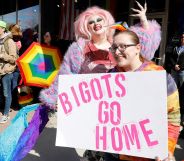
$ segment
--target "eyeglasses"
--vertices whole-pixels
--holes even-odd
[[[132,46],[136,46],[138,44],[118,44],[120,45],[113,44],[109,49],[109,50],[111,53],[115,53],[117,49],[121,52],[125,51],[126,49],[127,48]]]

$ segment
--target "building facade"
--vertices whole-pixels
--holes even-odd
[[[48,0],[31,0],[27,1],[23,0],[0,0],[0,19],[4,20],[10,24],[13,23],[17,23],[21,26],[23,30],[27,28],[32,28],[39,33],[39,41],[41,41],[43,35],[46,31],[50,31],[62,39],[74,40],[73,23],[78,14],[87,8],[87,7],[96,5],[108,10],[112,13],[116,21],[127,21],[130,26],[134,24],[138,21],[136,18],[128,16],[132,13],[131,8],[137,7],[134,0],[83,0],[54,0],[56,1]],[[156,19],[160,24],[162,28],[162,40],[160,46],[155,55],[155,61],[159,64],[163,65],[165,60],[165,55],[168,44],[174,41],[178,41],[177,35],[184,30],[184,0],[148,0],[147,3],[148,9],[147,13],[148,19]],[[138,0],[143,5],[146,0]]]

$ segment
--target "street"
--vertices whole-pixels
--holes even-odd
[[[55,115],[51,117],[50,118],[50,119],[43,131],[39,137],[35,146],[23,160],[24,161],[88,161],[87,159],[83,158],[82,157],[84,150],[82,149],[77,149],[77,150],[73,148],[59,147],[55,146],[56,130],[56,117]],[[180,161],[184,160],[184,139],[179,139],[176,148],[175,153],[176,161]],[[2,124],[0,129],[0,133],[1,132],[8,126],[10,122],[6,123],[8,124]],[[14,111],[10,112],[11,117],[12,119],[15,115],[17,111],[12,110]],[[30,113],[28,116],[28,121],[30,121],[33,114],[34,113]]]
[[[81,157],[84,151],[85,150],[76,149],[78,150],[72,149],[74,148],[57,147],[55,146],[56,130],[56,117],[54,116],[55,117],[51,117],[50,120],[40,136],[35,146],[30,152],[23,160],[24,161],[85,161],[85,159]],[[176,161],[180,161],[184,160],[184,141],[183,139],[179,139],[176,148],[175,153]]]

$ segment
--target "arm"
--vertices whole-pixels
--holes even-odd
[[[168,75],[167,78],[167,90],[168,96],[167,100],[168,116],[168,148],[170,153],[173,154],[174,152],[177,141],[179,135],[180,123],[180,109],[179,100],[178,91],[174,81],[171,76],[172,75]]]
[[[171,68],[175,70],[175,65],[177,65],[178,54],[177,53],[177,47],[174,47],[174,48],[169,58],[170,64],[171,64]]]
[[[161,31],[160,26],[155,20],[149,21],[148,21],[146,17],[146,13],[147,7],[145,3],[144,8],[137,2],[138,5],[140,9],[141,10],[135,9],[132,10],[138,13],[138,14],[129,15],[132,16],[137,17],[140,19],[140,23],[130,27],[130,30],[134,31],[138,36],[140,40],[141,48],[141,55],[143,55],[145,59],[151,60],[154,56],[155,52],[158,48],[160,44],[161,38]]]
[[[54,81],[49,88],[45,89],[40,92],[40,96],[39,97],[41,102],[42,102],[48,106],[52,108],[56,108],[57,101],[58,89],[58,76],[62,74],[77,74],[79,71],[81,66],[82,60],[82,53],[77,44],[78,43],[73,43],[69,48],[65,55],[64,59],[60,67],[60,69],[59,73],[56,77]]]
[[[149,25],[146,15],[147,7],[147,3],[144,4],[144,7],[141,6],[139,2],[135,1],[140,9],[140,10],[132,8],[131,9],[135,12],[137,12],[137,14],[132,14],[129,16],[138,17],[139,17],[140,21],[141,24],[143,28],[147,30],[148,28],[149,30]]]
[[[171,76],[171,75],[168,74],[167,77],[167,97],[168,122],[168,148],[169,152],[168,157],[163,160],[164,161],[171,161],[169,160],[175,161],[174,154],[174,152],[177,141],[179,135],[180,121],[180,114],[179,110],[180,110],[179,102],[179,98],[177,88],[174,81]],[[157,161],[163,161],[159,159],[160,158],[158,157],[154,160]]]
[[[165,160],[160,160],[159,157],[156,157],[155,161],[176,161],[174,156],[172,155],[174,154],[169,153],[167,158],[163,159]]]

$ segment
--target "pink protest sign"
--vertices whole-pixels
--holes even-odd
[[[96,74],[68,75],[63,75],[59,76],[58,110],[56,146],[61,146],[78,148],[115,153],[151,158],[154,158],[159,155],[161,159],[166,157],[168,153],[167,146],[167,100],[166,75],[165,71],[151,71],[147,72],[108,73]],[[162,123],[162,129],[157,127]]]

